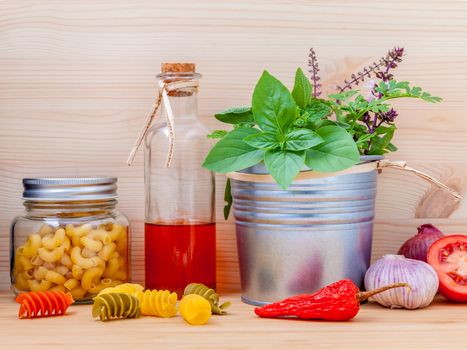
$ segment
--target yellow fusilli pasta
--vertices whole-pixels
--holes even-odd
[[[99,296],[103,294],[114,293],[121,293],[132,294],[136,292],[141,292],[145,289],[144,288],[141,284],[124,283],[114,287],[107,288],[101,291],[98,295]]]
[[[167,290],[148,290],[144,291],[138,291],[132,294],[140,301],[141,307],[141,313],[145,315],[163,317],[174,317],[177,313],[177,309],[176,305],[177,301],[177,294],[171,292]]]

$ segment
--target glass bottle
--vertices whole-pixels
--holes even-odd
[[[130,228],[128,219],[115,209],[117,202],[117,179],[112,177],[94,177],[92,178],[33,178],[23,179],[24,190],[23,194],[25,213],[15,218],[11,226],[11,286],[14,293],[33,291],[59,290],[71,293],[76,302],[91,302],[93,297],[103,289],[129,281],[129,234]]]
[[[145,179],[146,201],[145,240],[145,274],[146,288],[155,289],[167,289],[177,293],[180,298],[186,285],[192,282],[203,283],[212,288],[216,287],[215,251],[216,247],[215,219],[214,174],[202,167],[202,163],[212,144],[206,136],[209,131],[197,120],[197,88],[194,86],[168,91],[168,97],[173,114],[174,148],[170,167],[166,167],[166,160],[169,149],[169,128],[167,122],[161,121],[150,128],[145,139]],[[171,63],[162,65],[162,71],[158,76],[159,82],[166,83],[181,81],[197,82],[202,76],[194,71],[194,64]],[[161,115],[167,114],[167,106],[163,105]]]

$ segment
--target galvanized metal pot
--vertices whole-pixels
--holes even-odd
[[[289,296],[304,293],[311,293],[328,284],[344,278],[352,279],[357,286],[362,285],[364,275],[370,263],[375,200],[377,179],[377,172],[376,168],[363,172],[309,179],[295,180],[287,190],[282,190],[276,183],[266,182],[254,182],[231,179],[232,192],[234,204],[237,243],[243,294],[241,299],[248,304],[259,305],[280,300]],[[265,174],[265,167],[260,165],[245,170],[250,174]],[[375,160],[366,158],[361,160],[368,161]]]

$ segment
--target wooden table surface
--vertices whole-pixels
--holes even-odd
[[[213,316],[206,326],[190,326],[179,316],[169,319],[146,317],[138,319],[106,322],[94,321],[91,317],[91,306],[85,305],[71,306],[66,316],[27,320],[17,320],[18,305],[14,301],[11,294],[3,293],[0,296],[0,339],[2,349],[118,349],[248,349],[352,349],[362,348],[375,349],[466,349],[467,319],[467,305],[449,303],[440,297],[428,308],[414,311],[386,309],[372,303],[363,305],[359,314],[354,320],[347,322],[332,322],[262,319],[254,316],[253,307],[242,303],[237,295],[226,295],[221,298],[234,302],[227,316]]]

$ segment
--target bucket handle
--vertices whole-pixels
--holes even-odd
[[[301,180],[315,178],[321,178],[325,177],[361,173],[376,170],[380,173],[386,168],[392,168],[410,172],[435,185],[459,200],[464,199],[463,195],[431,176],[423,172],[413,168],[407,165],[407,162],[403,161],[392,161],[384,159],[378,161],[359,164],[344,170],[331,173],[322,173],[309,170],[300,172],[294,180]],[[236,172],[231,172],[226,174],[229,179],[251,182],[264,183],[274,183],[275,181],[270,174],[256,174]]]
[[[460,200],[464,198],[460,193],[449,187],[433,177],[423,172],[408,166],[406,161],[392,161],[384,159],[377,162],[377,169],[380,174],[384,168],[393,168],[401,170],[410,172],[431,183],[437,186],[457,199]]]

